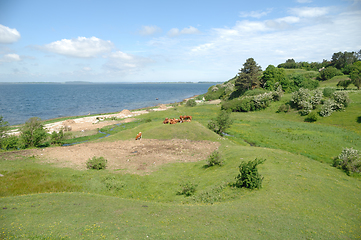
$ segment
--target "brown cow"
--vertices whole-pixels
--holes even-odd
[[[142,134],[143,133],[139,132],[135,139],[136,140],[140,140],[142,138]]]

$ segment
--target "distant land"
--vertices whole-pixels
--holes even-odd
[[[0,82],[0,86],[2,84],[211,84],[219,84],[224,83],[221,81],[216,82],[212,81],[208,81],[190,82],[95,82],[77,81],[69,81],[65,82]]]

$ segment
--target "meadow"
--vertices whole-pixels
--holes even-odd
[[[162,165],[149,174],[125,174],[120,170],[78,170],[70,168],[60,168],[54,164],[41,162],[37,157],[24,154],[20,151],[1,153],[0,158],[0,210],[0,239],[215,239],[361,239],[361,175],[349,176],[344,172],[331,166],[332,160],[346,147],[361,150],[361,91],[352,91],[349,95],[352,101],[346,111],[333,113],[330,117],[320,118],[315,123],[308,123],[295,111],[276,113],[279,106],[290,100],[291,94],[286,94],[280,102],[273,102],[266,110],[244,113],[232,113],[233,124],[227,131],[227,136],[222,137],[207,129],[207,123],[219,113],[221,105],[201,104],[195,107],[177,106],[169,110],[138,116],[138,121],[121,126],[108,127],[101,130],[112,135],[92,142],[106,142],[133,139],[140,130],[144,139],[186,139],[194,141],[206,140],[220,143],[219,151],[224,162],[222,166],[206,167],[206,159],[196,162],[176,162]],[[238,172],[238,167],[242,161],[250,161],[256,158],[267,160],[257,168],[264,178],[262,188],[256,190],[240,189],[232,187]],[[162,125],[165,117],[173,118],[182,115],[193,115],[193,122],[173,125]],[[183,182],[192,182],[196,187],[195,194],[188,197],[176,194]],[[324,82],[324,86],[334,86],[334,83]]]

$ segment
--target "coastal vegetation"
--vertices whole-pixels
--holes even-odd
[[[172,104],[173,108],[163,111],[150,111],[146,114],[137,116],[133,122],[104,127],[92,135],[62,140],[71,143],[86,141],[93,144],[132,143],[136,134],[141,131],[143,138],[135,149],[128,152],[126,156],[129,162],[118,167],[111,166],[113,160],[97,152],[92,165],[107,164],[101,171],[67,165],[71,158],[64,161],[48,158],[43,150],[38,156],[35,147],[24,150],[5,150],[4,141],[9,141],[10,137],[0,138],[3,150],[0,154],[0,205],[1,239],[23,238],[30,239],[101,239],[146,239],[205,239],[233,238],[240,239],[359,239],[361,235],[360,225],[361,191],[360,159],[361,143],[361,94],[355,81],[345,88],[337,86],[339,82],[348,79],[358,66],[359,53],[335,53],[331,60],[320,63],[295,62],[291,59],[276,67],[270,66],[262,73],[254,59],[246,61],[246,66],[254,67],[252,76],[246,76],[244,71],[225,83],[216,85],[197,98],[206,100],[191,107],[181,104]],[[177,160],[159,164],[155,161],[149,166],[146,161],[152,155],[136,155],[145,150],[144,141],[149,141],[154,148],[147,150],[162,153],[172,148]],[[216,148],[209,151],[207,156],[198,161],[188,161],[195,153],[184,155],[189,150],[179,147],[178,142],[194,144],[217,144]],[[162,123],[165,117],[177,118],[182,115],[192,115],[192,122],[171,125]],[[341,71],[329,79],[321,80],[319,69],[331,67]],[[141,161],[136,172],[129,173],[130,165],[135,160]],[[0,133],[6,131],[7,124],[0,117]],[[169,144],[164,149],[157,148],[155,140]],[[73,148],[50,146],[67,152]],[[49,134],[44,142],[59,138]],[[220,104],[209,104],[216,99],[222,99]],[[120,152],[120,148],[110,151]]]

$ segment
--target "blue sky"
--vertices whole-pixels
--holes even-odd
[[[220,1],[137,1],[108,1],[72,0],[52,1],[0,0],[0,82],[53,82],[76,81],[107,82],[157,82],[188,81],[225,81],[235,76],[247,58],[253,57],[264,70],[270,63],[276,66],[289,58],[293,58],[297,61],[320,62],[324,59],[330,59],[334,52],[345,51],[359,51],[361,47],[361,1],[337,0],[241,1],[224,0]]]

